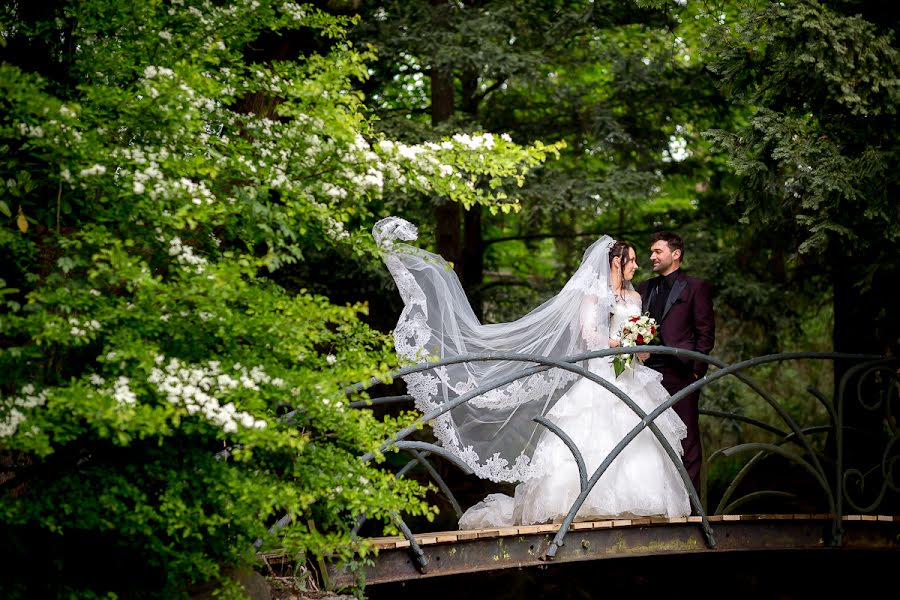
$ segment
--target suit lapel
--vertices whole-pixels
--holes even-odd
[[[650,281],[647,297],[642,306],[644,312],[649,313],[650,310],[659,292],[659,286],[662,279],[661,277],[656,277]]]
[[[666,301],[663,312],[662,319],[664,319],[667,313],[683,291],[687,284],[686,280],[682,277],[679,277],[672,286],[667,298]]]

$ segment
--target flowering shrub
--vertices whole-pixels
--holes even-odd
[[[413,417],[377,420],[370,411],[345,410],[344,385],[388,373],[395,360],[389,339],[359,321],[367,305],[336,306],[320,295],[289,293],[266,275],[286,264],[304,260],[304,248],[345,247],[363,255],[370,251],[371,206],[391,190],[419,191],[503,211],[515,208],[514,201],[475,184],[476,179],[519,179],[556,146],[519,147],[504,136],[461,134],[439,142],[410,145],[370,136],[363,101],[350,84],[366,76],[368,56],[343,40],[349,21],[293,2],[178,0],[124,5],[111,0],[54,3],[39,16],[14,2],[1,11],[5,57],[0,65],[0,259],[5,267],[0,285],[0,527],[5,564],[0,580],[5,597],[179,596],[194,583],[220,579],[224,568],[253,564],[257,539],[296,555],[356,557],[367,549],[349,535],[359,513],[383,520],[393,512],[432,516],[421,486],[358,460]],[[296,60],[250,64],[244,50],[263,34],[299,29],[327,40],[327,51],[309,53]],[[276,107],[273,112],[246,111],[247,98],[262,98]],[[269,533],[270,526],[285,513],[293,518],[289,526]],[[40,552],[40,574],[27,568]]]

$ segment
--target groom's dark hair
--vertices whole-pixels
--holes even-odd
[[[679,249],[680,253],[679,260],[683,262],[684,258],[684,241],[678,234],[668,231],[662,231],[651,234],[650,238],[650,245],[658,241],[665,241],[672,252]]]

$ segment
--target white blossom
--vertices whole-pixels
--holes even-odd
[[[116,380],[113,387],[112,392],[113,397],[121,404],[135,404],[137,398],[135,393],[129,387],[130,379],[124,376],[120,376]]]
[[[20,426],[26,419],[25,411],[44,405],[48,399],[45,390],[35,394],[35,386],[29,383],[22,387],[19,395],[7,398],[0,397],[0,438],[7,437],[14,435]]]
[[[194,254],[193,248],[189,245],[185,245],[180,238],[177,236],[169,240],[169,247],[168,254],[174,258],[180,264],[195,267],[198,274],[204,272],[205,266],[208,262],[205,258]]]
[[[222,402],[221,396],[239,388],[259,390],[259,384],[269,383],[272,379],[264,370],[262,366],[256,366],[248,370],[238,363],[234,365],[234,374],[222,372],[219,361],[210,361],[205,365],[191,365],[183,363],[177,359],[171,359],[165,367],[152,369],[148,380],[172,405],[182,407],[191,415],[199,414],[211,422],[221,427],[227,433],[238,432],[239,425],[247,429],[261,429],[267,426],[265,419],[258,419],[248,412],[238,410],[233,402]],[[158,356],[154,359],[158,365],[166,361]]]
[[[44,129],[40,126],[34,126],[24,123],[18,123],[19,131],[24,135],[35,138],[41,138],[45,136]]]
[[[164,67],[159,67],[151,65],[145,67],[144,74],[145,79],[152,79],[158,76],[169,77],[174,77],[174,71],[168,68]]]
[[[106,168],[104,165],[96,164],[91,167],[81,170],[79,174],[82,177],[86,177],[94,175],[101,175],[106,172]]]

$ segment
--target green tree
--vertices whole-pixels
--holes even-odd
[[[641,7],[632,2],[536,1],[524,3],[505,0],[453,2],[422,2],[363,2],[360,7],[363,20],[353,37],[377,48],[379,58],[362,90],[371,98],[380,129],[403,139],[419,140],[442,134],[445,128],[463,127],[509,134],[515,141],[565,140],[559,159],[538,167],[520,191],[524,211],[502,215],[483,215],[476,209],[459,216],[457,206],[438,203],[437,214],[432,214],[433,199],[401,198],[394,205],[415,220],[435,222],[435,247],[454,262],[477,311],[483,302],[490,319],[506,319],[521,313],[554,289],[579,258],[589,238],[601,232],[635,238],[664,223],[685,223],[698,218],[696,185],[709,177],[708,158],[699,132],[731,113],[699,59],[701,9],[667,3],[664,10]]]
[[[366,303],[336,304],[305,289],[290,292],[277,283],[279,270],[327,247],[377,260],[369,235],[373,206],[394,193],[440,194],[454,202],[510,210],[516,201],[474,184],[480,177],[520,179],[553,148],[523,147],[491,135],[473,149],[470,136],[412,145],[389,139],[372,129],[354,82],[367,78],[370,52],[357,50],[346,38],[353,19],[295,3],[260,0],[220,3],[204,1],[136,2],[60,0],[46,3],[6,2],[0,11],[0,260],[4,266],[0,320],[0,535],[3,597],[180,597],[194,584],[216,580],[234,595],[241,592],[222,575],[226,569],[254,564],[257,540],[299,556],[359,557],[366,546],[349,535],[358,514],[387,521],[393,512],[431,517],[421,484],[395,478],[380,465],[358,461],[411,417],[376,419],[370,410],[346,410],[345,385],[388,373],[395,360],[388,338],[363,324]],[[260,56],[257,50],[280,39],[306,40],[286,53]],[[288,527],[269,529],[283,514],[291,518]]]
[[[898,215],[898,147],[895,134],[900,96],[900,60],[895,35],[896,20],[880,13],[881,27],[858,13],[865,6],[871,11],[882,3],[803,1],[789,4],[769,3],[747,10],[738,22],[720,29],[711,50],[719,58],[710,64],[730,98],[753,109],[745,126],[736,130],[711,130],[708,137],[726,154],[741,183],[732,199],[750,236],[761,235],[766,246],[788,263],[801,266],[802,279],[820,283],[819,292],[832,296],[834,305],[834,349],[840,351],[896,354],[900,340],[900,320],[891,306],[889,288],[897,276],[897,247],[900,234]]]

